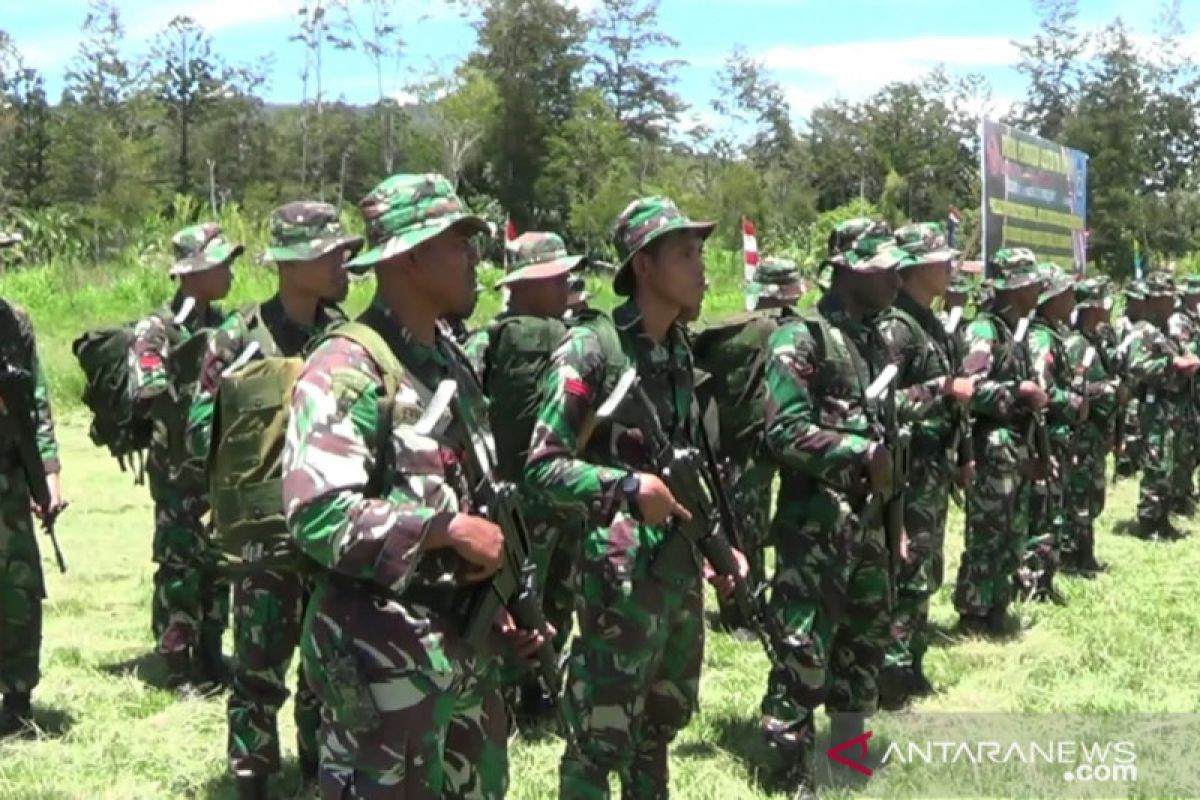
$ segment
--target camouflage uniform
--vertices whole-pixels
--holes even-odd
[[[891,563],[881,514],[866,512],[869,489],[865,471],[875,445],[881,445],[882,410],[864,396],[867,387],[888,364],[888,346],[873,320],[858,321],[845,312],[836,293],[826,293],[812,316],[787,323],[770,338],[766,440],[780,468],[780,494],[773,525],[776,559],[767,612],[781,639],[779,664],[773,666],[762,703],[764,733],[793,760],[794,777],[811,788],[814,710],[823,703],[830,714],[871,715],[877,706],[877,675],[890,639]],[[835,258],[835,268],[868,272],[894,269],[908,257],[892,243],[868,256],[852,252]]]
[[[228,708],[230,770],[239,777],[273,774],[280,769],[280,752],[276,717],[287,696],[286,675],[299,641],[302,621],[311,589],[309,574],[297,564],[293,567],[249,567],[233,577],[234,668]],[[192,455],[202,463],[208,458],[217,395],[223,375],[231,367],[267,357],[300,357],[318,335],[346,319],[340,309],[331,304],[319,303],[313,325],[298,324],[287,316],[278,294],[262,304],[231,314],[210,338],[201,371],[200,387],[189,417],[189,442]],[[271,220],[272,245],[267,252],[268,259],[277,263],[311,261],[335,250],[358,251],[362,238],[344,236],[334,208],[328,204],[300,201],[276,209]],[[320,708],[301,668],[297,681],[294,713],[298,737],[299,759],[305,771],[315,775],[317,760],[316,739],[320,721]]]
[[[207,551],[207,537],[202,519],[207,510],[205,487],[181,470],[184,465],[169,463],[168,442],[187,421],[162,418],[156,411],[158,400],[170,397],[167,367],[171,353],[199,331],[218,327],[225,317],[220,310],[208,306],[201,315],[192,310],[180,324],[175,321],[187,300],[180,292],[168,305],[136,324],[129,363],[135,400],[154,418],[154,435],[147,462],[151,495],[155,505],[155,530],[152,559],[159,565],[154,577],[152,625],[160,654],[183,659],[189,650],[220,649],[220,640],[228,615],[228,586],[217,579]],[[231,245],[221,236],[219,227],[212,223],[184,229],[171,240],[176,260],[171,273],[174,277],[220,266],[236,258],[242,251],[241,245]]]
[[[1140,419],[1144,440],[1144,456],[1137,514],[1141,536],[1149,538],[1175,538],[1179,535],[1170,524],[1169,517],[1175,498],[1173,481],[1178,431],[1182,424],[1183,404],[1191,402],[1188,379],[1173,368],[1172,359],[1183,354],[1182,348],[1169,337],[1165,322],[1159,324],[1147,319],[1147,324],[1135,326],[1129,353],[1129,372],[1141,389]],[[1173,283],[1168,275],[1150,275],[1146,283],[1148,298],[1174,293]]]
[[[1133,341],[1144,333],[1142,329],[1153,326],[1144,319],[1133,320],[1128,314],[1128,303],[1138,300],[1145,300],[1145,283],[1140,281],[1125,288],[1127,311],[1118,323],[1114,331],[1117,342],[1115,349],[1115,362],[1123,380],[1131,393],[1130,399],[1120,413],[1123,431],[1116,445],[1121,448],[1115,460],[1115,474],[1117,478],[1133,476],[1140,468],[1143,460],[1143,436],[1141,418],[1141,390],[1129,369],[1130,353]]]
[[[30,491],[14,440],[7,431],[7,424],[0,424],[0,694],[4,694],[4,713],[0,715],[0,726],[18,725],[29,716],[29,694],[40,680],[40,649],[42,634],[42,602],[45,597],[43,575],[30,507]],[[0,361],[33,375],[37,446],[47,474],[59,473],[60,466],[48,390],[38,355],[32,322],[24,310],[0,299]],[[4,420],[4,411],[0,409],[0,421]]]
[[[921,664],[929,643],[927,632],[930,597],[941,587],[944,575],[944,540],[951,482],[955,476],[958,445],[967,421],[966,409],[943,397],[945,381],[959,372],[959,354],[942,321],[901,288],[894,306],[884,314],[879,328],[889,347],[892,362],[900,368],[896,388],[903,389],[899,420],[912,429],[911,462],[905,496],[905,526],[909,541],[907,560],[900,565],[897,576],[896,601],[891,627],[892,640],[884,659],[886,684],[893,683],[892,676],[915,687],[924,682]],[[959,255],[947,247],[940,225],[927,223],[900,228],[896,233],[897,243],[913,257],[899,266],[903,271],[927,264],[947,264]]]
[[[562,710],[572,733],[560,766],[560,798],[607,798],[610,773],[619,774],[626,798],[659,798],[668,796],[668,745],[689,720],[697,705],[704,639],[701,569],[695,558],[650,573],[652,566],[672,536],[670,529],[639,524],[620,485],[627,475],[653,466],[639,431],[603,421],[588,437],[591,419],[628,364],[636,366],[644,388],[666,430],[678,444],[695,444],[698,438],[691,358],[682,326],[674,325],[663,342],[654,342],[644,333],[637,303],[630,299],[614,311],[611,320],[598,316],[573,328],[554,358],[544,384],[545,395],[526,467],[526,480],[550,502],[587,515],[591,528],[584,538],[576,586],[578,629],[568,660]],[[714,225],[690,221],[666,198],[646,198],[630,204],[617,220],[614,238],[623,263],[614,280],[614,290],[625,297],[634,293],[629,262],[638,250],[665,233],[686,229],[707,237]]]
[[[1028,409],[1018,407],[1018,385],[1034,376],[1024,348],[1014,342],[1015,321],[990,306],[978,314],[964,332],[964,372],[977,380],[971,406],[977,476],[967,491],[965,547],[957,577],[953,604],[965,624],[987,624],[994,630],[1002,623],[1012,598],[1012,578],[1020,563],[1029,517],[1029,483],[1024,475],[1033,460],[1027,437],[1030,415]],[[993,265],[998,275],[992,280],[995,290],[1014,289],[1040,281],[1032,255],[1026,251],[1000,251],[994,256]]]
[[[1027,344],[1035,380],[1048,394],[1045,416],[1051,455],[1058,467],[1042,480],[1033,481],[1030,495],[1029,531],[1017,577],[1019,584],[1030,597],[1041,599],[1057,597],[1052,581],[1058,570],[1060,543],[1068,536],[1066,510],[1064,503],[1071,442],[1085,407],[1085,401],[1078,388],[1066,351],[1066,340],[1070,330],[1039,315],[1034,316],[1029,329]],[[1073,278],[1051,263],[1039,266],[1044,288],[1039,297],[1039,307],[1074,288]]]
[[[1194,481],[1199,445],[1197,427],[1200,417],[1197,413],[1197,390],[1195,382],[1191,381],[1187,389],[1188,397],[1180,398],[1179,407],[1181,424],[1177,429],[1177,438],[1173,478],[1175,511],[1190,515],[1194,509],[1195,485]],[[1182,299],[1168,321],[1168,334],[1185,354],[1200,355],[1200,323],[1193,312],[1184,305]],[[1200,288],[1197,278],[1191,276],[1188,280],[1189,293]]]
[[[1073,372],[1082,376],[1089,401],[1088,420],[1074,431],[1069,448],[1070,463],[1065,467],[1067,483],[1067,529],[1060,543],[1062,567],[1067,570],[1089,573],[1102,566],[1095,559],[1095,521],[1104,509],[1106,497],[1106,456],[1112,445],[1118,408],[1117,391],[1119,376],[1111,349],[1098,326],[1091,333],[1079,328],[1067,341],[1067,356]],[[1085,280],[1075,288],[1077,308],[1108,308],[1107,285],[1104,280]],[[1084,373],[1084,359],[1090,347],[1095,353],[1090,368]]]
[[[301,645],[304,670],[321,706],[320,783],[323,798],[500,798],[507,786],[506,722],[496,678],[497,660],[488,648],[478,649],[461,638],[460,602],[473,589],[459,578],[468,564],[451,549],[421,550],[430,535],[444,533],[456,513],[467,510],[467,488],[458,469],[467,432],[488,439],[485,399],[462,353],[439,328],[434,345],[420,344],[377,299],[360,320],[386,342],[386,352],[375,352],[335,331],[309,355],[294,391],[285,453],[284,497],[289,527],[300,550],[321,567],[304,623]],[[371,248],[350,262],[351,269],[371,268],[457,225],[485,232],[487,223],[468,214],[446,179],[435,175],[396,175],[382,182],[361,204]],[[443,441],[414,430],[432,391],[443,379],[457,382],[462,425],[454,424]],[[397,381],[389,416],[379,413],[390,381]],[[386,446],[393,470],[380,470],[377,461]],[[387,417],[393,422],[390,432],[379,429]]]

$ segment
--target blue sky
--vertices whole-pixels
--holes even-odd
[[[694,118],[715,122],[709,106],[715,76],[728,50],[739,44],[764,62],[786,90],[798,119],[817,102],[836,97],[859,99],[890,80],[915,77],[941,62],[953,73],[980,72],[989,79],[999,108],[1023,93],[1021,77],[1011,68],[1017,57],[1009,41],[1029,36],[1037,26],[1029,0],[662,0],[662,27],[681,42],[674,56],[690,62],[680,72],[679,92],[695,107]],[[268,53],[274,58],[268,98],[277,102],[297,102],[302,95],[298,74],[304,58],[300,46],[287,40],[294,27],[298,0],[120,0],[132,53],[145,52],[155,32],[177,13],[192,16],[212,31],[218,51],[232,62],[248,62]],[[389,71],[387,91],[402,97],[415,80],[433,71],[447,73],[474,45],[474,33],[469,24],[440,0],[394,0],[407,46],[401,67]],[[0,26],[11,34],[28,62],[47,73],[52,98],[61,90],[61,75],[78,47],[86,0],[0,0]],[[367,102],[375,97],[375,79],[365,56],[336,54],[328,57],[325,74],[326,95]],[[1158,11],[1156,0],[1082,0],[1080,18],[1085,27],[1099,27],[1119,15],[1138,33],[1150,37]],[[1189,50],[1200,58],[1200,1],[1183,0],[1183,16]],[[596,0],[570,0],[587,11]]]

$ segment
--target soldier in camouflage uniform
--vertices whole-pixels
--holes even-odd
[[[770,339],[766,440],[780,468],[781,490],[772,528],[777,556],[767,611],[783,642],[762,703],[762,732],[783,757],[798,798],[814,797],[815,709],[823,704],[833,718],[833,741],[854,737],[877,705],[877,675],[889,642],[892,553],[905,547],[886,538],[883,517],[871,499],[893,495],[893,458],[884,438],[884,414],[880,402],[868,399],[865,391],[889,362],[888,346],[877,326],[877,315],[893,303],[900,283],[895,269],[909,258],[888,236],[889,244],[859,242],[856,250],[832,258],[832,283],[812,313],[782,326]]]
[[[1045,415],[1048,442],[1054,467],[1031,486],[1029,526],[1022,562],[1017,579],[1025,595],[1031,599],[1063,602],[1052,581],[1058,570],[1061,543],[1070,536],[1064,501],[1068,468],[1071,462],[1070,450],[1075,430],[1086,421],[1088,406],[1067,354],[1068,323],[1075,305],[1073,276],[1048,263],[1039,266],[1043,287],[1038,299],[1038,307],[1029,329],[1027,344],[1036,381],[1047,393],[1049,400]]]
[[[13,420],[6,420],[7,410],[0,399],[0,693],[4,698],[0,711],[0,738],[26,730],[32,721],[31,693],[40,680],[40,652],[42,633],[42,603],[45,593],[40,557],[33,524],[29,486],[17,449]],[[0,299],[0,365],[24,371],[34,382],[34,405],[37,447],[44,466],[53,509],[34,509],[40,517],[46,512],[55,513],[62,505],[58,451],[48,391],[38,354],[31,320],[24,310]],[[0,233],[0,248],[4,246]]]
[[[193,456],[202,464],[208,457],[218,389],[226,371],[265,357],[300,357],[319,334],[346,319],[336,304],[346,298],[349,284],[344,262],[361,248],[363,239],[343,234],[335,207],[323,203],[300,201],[279,208],[270,217],[271,243],[265,259],[278,265],[279,291],[271,299],[230,314],[210,339],[201,370],[199,391],[190,413],[189,442]],[[290,557],[263,567],[249,566],[233,578],[234,667],[228,709],[228,748],[230,769],[237,778],[239,798],[266,798],[268,777],[280,770],[280,751],[276,717],[289,693],[285,679],[300,637],[300,629],[312,584],[297,552]],[[305,780],[316,780],[318,758],[316,740],[321,711],[301,668],[297,682],[295,710],[301,772]]]
[[[1168,334],[1168,321],[1175,302],[1174,283],[1168,274],[1152,274],[1146,281],[1146,310],[1148,325],[1135,327],[1129,351],[1129,372],[1142,391],[1140,411],[1145,450],[1137,513],[1140,536],[1152,540],[1166,540],[1180,538],[1182,534],[1171,525],[1169,517],[1175,502],[1174,467],[1177,432],[1183,421],[1184,407],[1192,402],[1190,390],[1200,359],[1186,353]]]
[[[627,396],[624,403],[651,403],[665,433],[678,445],[698,446],[700,434],[695,405],[692,362],[683,326],[686,313],[700,306],[705,284],[702,246],[715,225],[691,221],[667,198],[653,197],[633,201],[617,219],[613,238],[622,263],[614,279],[614,292],[629,299],[608,317],[598,314],[573,328],[551,363],[525,472],[526,481],[549,501],[588,516],[589,526],[578,563],[577,600],[578,633],[572,642],[562,708],[571,733],[560,766],[560,798],[608,798],[610,774],[619,774],[625,798],[666,798],[669,792],[668,747],[696,710],[704,640],[701,569],[697,552],[667,524],[671,515],[690,516],[655,472],[645,433],[625,415],[598,421],[595,415],[629,365],[637,369],[644,395]]]
[[[586,279],[580,271],[576,270],[570,275],[568,288],[569,292],[567,306],[567,311],[563,318],[569,321],[581,317],[589,308],[590,293],[586,290]]]
[[[895,606],[891,624],[891,640],[879,679],[881,700],[887,706],[901,706],[912,696],[927,694],[933,690],[921,667],[928,644],[927,630],[930,599],[942,585],[944,570],[944,539],[951,483],[967,486],[974,466],[970,448],[970,424],[965,405],[974,391],[970,381],[959,376],[961,365],[953,340],[930,307],[935,298],[943,296],[949,284],[953,261],[959,254],[947,247],[945,233],[937,222],[906,226],[896,231],[896,241],[910,257],[898,266],[903,285],[892,308],[886,312],[879,326],[899,372],[896,389],[901,390],[900,421],[912,429],[911,462],[905,496],[905,528],[910,541],[906,559],[898,568]]]
[[[1194,476],[1200,444],[1198,440],[1197,427],[1200,417],[1197,413],[1198,394],[1195,382],[1191,381],[1187,389],[1190,399],[1185,398],[1180,401],[1180,417],[1182,424],[1178,427],[1173,480],[1175,485],[1173,512],[1190,517],[1195,511],[1195,489]],[[1200,321],[1197,317],[1196,307],[1200,300],[1200,280],[1195,276],[1189,276],[1181,288],[1178,304],[1168,321],[1168,335],[1188,354],[1200,357]]]
[[[498,284],[511,292],[507,310],[469,338],[464,348],[490,400],[490,419],[496,440],[501,478],[520,485],[539,402],[541,383],[532,366],[547,363],[568,330],[559,320],[566,314],[571,294],[569,280],[585,257],[569,255],[562,239],[554,233],[527,232],[509,244],[506,275]],[[569,636],[574,605],[573,571],[586,524],[585,516],[556,508],[529,498],[521,505],[531,538],[532,556],[542,583],[544,614],[555,631],[555,650],[560,653]],[[547,696],[535,673],[521,669],[514,675],[506,675],[506,684],[523,679],[517,713],[524,720],[537,721],[552,713],[555,699]],[[495,363],[501,357],[514,359],[505,363]]]
[[[1034,462],[1029,434],[1033,412],[1045,407],[1048,397],[1035,380],[1025,349],[1013,340],[1019,320],[1035,308],[1042,282],[1032,253],[1026,250],[999,250],[992,259],[994,299],[980,311],[964,333],[964,372],[977,380],[972,401],[974,451],[977,473],[966,494],[965,547],[957,577],[954,604],[965,632],[1002,632],[1013,595],[1012,579],[1020,563],[1029,517],[1029,478]]]
[[[170,681],[178,686],[192,678],[192,659],[196,661],[196,676],[203,684],[221,679],[221,639],[228,615],[228,586],[216,579],[207,550],[207,536],[201,519],[207,510],[206,487],[170,461],[171,441],[185,434],[187,410],[177,420],[168,373],[170,354],[201,330],[218,327],[225,315],[212,304],[228,295],[232,279],[231,263],[244,251],[242,246],[229,243],[214,222],[185,228],[171,239],[175,260],[170,273],[180,284],[172,301],[137,324],[129,358],[135,401],[154,421],[154,435],[147,463],[151,495],[155,505],[154,562],[159,565],[155,574],[152,621],[158,651],[166,660]]]
[[[499,634],[523,655],[541,643],[540,636],[516,630],[505,611],[493,619],[498,636],[481,642],[465,640],[465,603],[502,565],[504,534],[496,524],[474,514],[461,466],[469,442],[490,449],[486,402],[467,359],[437,323],[445,314],[465,315],[474,302],[476,247],[472,237],[487,232],[487,223],[469,213],[444,176],[399,174],[383,181],[361,202],[370,248],[350,262],[351,269],[375,271],[377,296],[357,322],[330,332],[309,356],[294,388],[284,459],[284,499],[290,529],[298,548],[320,567],[304,624],[301,646],[305,674],[321,705],[320,787],[323,798],[500,798],[508,786],[505,712],[498,688]],[[447,380],[457,385],[452,414],[422,421],[434,389]]]
[[[1070,463],[1066,468],[1067,526],[1060,544],[1061,569],[1070,574],[1092,577],[1107,567],[1095,557],[1095,521],[1103,510],[1106,497],[1106,457],[1112,446],[1117,412],[1120,404],[1120,379],[1113,353],[1103,338],[1100,327],[1109,319],[1110,305],[1107,280],[1090,278],[1075,286],[1076,311],[1075,332],[1067,339],[1067,356],[1073,372],[1084,385],[1088,402],[1088,419],[1074,429],[1069,448]],[[1085,362],[1089,349],[1093,352],[1089,368]]]
[[[1144,439],[1141,421],[1141,390],[1129,369],[1130,349],[1135,339],[1145,333],[1142,329],[1153,327],[1145,318],[1146,296],[1145,281],[1137,281],[1124,288],[1126,302],[1124,312],[1114,331],[1117,342],[1115,353],[1115,362],[1130,397],[1120,412],[1121,420],[1114,445],[1115,451],[1114,478],[1118,479],[1135,475],[1142,465]]]

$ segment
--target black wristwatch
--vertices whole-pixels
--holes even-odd
[[[636,519],[640,519],[640,510],[638,499],[641,483],[639,475],[633,472],[628,472],[621,480],[619,486],[621,492],[623,496],[626,510]]]

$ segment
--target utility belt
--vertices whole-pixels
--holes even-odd
[[[400,593],[392,592],[375,583],[350,577],[334,571],[327,571],[326,578],[339,591],[363,595],[378,601],[393,602],[422,607],[449,623],[456,630],[461,630],[465,627],[467,610],[473,593],[477,588],[442,584],[437,585],[421,584],[410,586]]]

